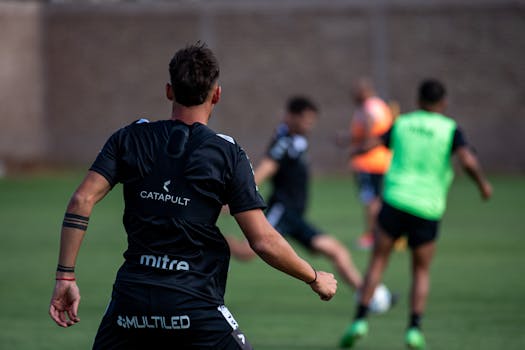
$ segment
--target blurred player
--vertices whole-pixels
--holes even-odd
[[[117,183],[123,183],[125,207],[123,219],[128,238],[128,248],[124,254],[125,261],[117,274],[111,301],[103,318],[94,343],[93,349],[145,349],[170,347],[180,349],[252,349],[233,317],[224,304],[224,295],[229,262],[229,247],[215,224],[222,205],[227,204],[254,251],[268,264],[306,283],[324,300],[329,300],[336,292],[336,282],[332,274],[314,270],[308,263],[300,258],[282,237],[267,221],[262,211],[265,205],[256,188],[250,164],[242,148],[229,136],[217,134],[206,126],[215,105],[220,101],[221,89],[218,84],[219,68],[214,54],[201,43],[178,50],[169,65],[171,83],[166,86],[166,97],[173,102],[171,119],[150,123],[142,120],[120,129],[111,136],[98,156],[87,175],[70,200],[63,224],[55,287],[50,305],[50,315],[59,326],[68,327],[78,322],[79,290],[75,280],[74,266],[92,209]]]
[[[367,334],[368,326],[366,319],[369,302],[375,287],[379,282],[386,267],[395,240],[402,235],[407,235],[412,255],[412,283],[410,301],[411,314],[405,341],[410,349],[425,349],[425,341],[421,328],[421,318],[423,314],[429,289],[429,270],[435,248],[439,222],[445,210],[447,193],[453,177],[453,170],[450,157],[455,154],[463,167],[476,183],[483,199],[490,199],[492,192],[492,187],[483,174],[476,158],[469,148],[461,131],[454,120],[443,115],[446,105],[446,94],[444,86],[437,80],[426,80],[420,85],[418,98],[421,109],[401,116],[396,121],[391,130],[382,137],[364,147],[361,152],[381,141],[393,151],[393,157],[391,166],[385,177],[382,207],[378,216],[379,233],[369,265],[359,305],[353,322],[347,329],[341,341],[342,347],[352,347],[357,339]]]
[[[352,156],[350,160],[350,166],[355,175],[359,191],[359,197],[365,208],[365,231],[358,239],[358,247],[362,249],[370,249],[374,242],[374,234],[376,219],[381,203],[380,193],[384,174],[390,165],[391,152],[383,145],[378,145],[364,153]],[[363,78],[355,83],[352,93],[356,107],[350,123],[349,136],[350,144],[353,149],[361,148],[371,140],[383,134],[390,129],[393,121],[392,111],[388,105],[376,95],[371,81]],[[339,139],[345,139],[343,134]]]
[[[362,276],[353,263],[349,252],[337,239],[320,230],[307,221],[304,216],[308,199],[309,169],[307,158],[308,141],[306,137],[314,126],[318,116],[318,109],[312,101],[304,97],[298,96],[289,99],[284,120],[277,128],[273,139],[267,151],[265,156],[254,171],[256,184],[260,184],[270,178],[273,186],[269,202],[269,207],[266,214],[269,222],[283,235],[292,237],[312,252],[321,253],[331,261],[344,280],[357,291],[362,287]],[[233,256],[243,260],[249,260],[255,256],[246,241],[239,241],[232,237],[227,237]]]

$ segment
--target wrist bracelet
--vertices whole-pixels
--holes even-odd
[[[66,266],[59,264],[58,263],[56,271],[58,272],[62,272],[73,273],[75,272],[75,267],[73,266]]]
[[[58,277],[54,279],[57,281],[76,281],[76,278],[68,278],[62,277]]]
[[[317,272],[315,269],[313,269],[315,274],[315,276],[313,280],[309,282],[304,282],[309,285],[310,285],[316,282],[317,280],[317,275],[318,277]]]

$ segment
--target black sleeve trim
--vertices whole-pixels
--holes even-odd
[[[380,138],[384,145],[385,146],[388,148],[390,148],[391,140],[392,128],[389,129],[389,130],[380,136]]]
[[[261,204],[255,204],[241,207],[237,208],[234,209],[230,208],[230,213],[232,216],[239,213],[248,211],[252,210],[257,209],[265,210],[267,208],[266,204],[265,204],[259,203]]]
[[[90,171],[93,171],[104,177],[107,180],[111,187],[113,187],[119,182],[115,179],[113,179],[111,175],[102,168],[101,168],[94,165],[89,168]]]
[[[468,144],[461,128],[457,127],[454,132],[451,150],[453,154],[458,148],[468,146]]]

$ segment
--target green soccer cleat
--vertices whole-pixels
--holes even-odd
[[[345,348],[351,348],[355,343],[359,339],[367,335],[368,331],[368,322],[363,319],[359,319],[354,321],[351,325],[348,326],[340,342],[340,347]]]
[[[408,349],[421,350],[425,349],[426,344],[424,336],[420,329],[416,328],[410,328],[407,332],[405,337],[405,341],[408,348]]]

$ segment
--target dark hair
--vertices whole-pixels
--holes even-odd
[[[302,96],[294,96],[289,99],[287,103],[287,112],[291,114],[300,114],[306,110],[310,110],[315,112],[319,112],[317,107],[309,98]]]
[[[206,99],[213,85],[219,77],[219,69],[218,62],[212,51],[203,43],[199,42],[189,45],[184,48],[177,51],[171,60],[169,66],[170,79],[174,94],[175,101],[180,104],[188,107],[202,104]]]
[[[434,104],[441,101],[446,95],[446,90],[444,86],[440,81],[433,79],[426,79],[420,84],[419,89],[418,97],[420,103],[425,104]]]

